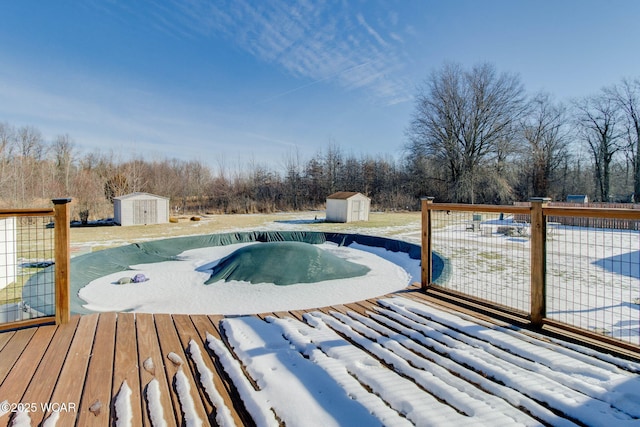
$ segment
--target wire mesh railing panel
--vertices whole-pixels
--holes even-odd
[[[37,306],[33,306],[22,299],[22,289],[29,280],[35,281],[33,289],[42,294],[40,299],[54,299],[55,295],[45,295],[55,290],[54,255],[54,228],[49,226],[53,218],[49,216],[22,216],[18,217],[6,217],[0,218],[0,323],[4,323],[30,319],[44,316]]]
[[[552,222],[548,222],[546,266],[547,296],[546,301],[548,318],[634,344],[640,346],[640,231],[628,230],[567,226]]]
[[[444,258],[446,274],[441,275],[433,282],[437,286],[512,310],[528,313],[530,306],[530,235],[529,216],[479,212],[449,211],[434,211],[432,213],[432,249]]]

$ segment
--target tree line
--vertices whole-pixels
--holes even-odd
[[[82,154],[69,134],[60,135],[48,142],[34,126],[16,126],[0,121],[0,207],[20,208],[48,205],[53,197],[70,197],[74,199],[72,216],[111,217],[113,198],[133,192],[146,192],[169,197],[173,214],[218,213],[247,213],[323,209],[327,195],[337,191],[360,191],[371,198],[373,210],[418,210],[420,196],[430,195],[443,202],[505,204],[541,196],[563,201],[568,194],[586,194],[593,201],[633,201],[640,192],[640,81],[624,79],[589,96],[564,103],[545,93],[527,94],[518,75],[498,72],[492,64],[479,64],[468,69],[451,62],[432,72],[417,91],[414,110],[403,137],[404,144],[397,156],[368,154],[358,156],[348,153],[335,143],[330,143],[308,159],[302,159],[297,152],[287,153],[279,169],[255,162],[231,169],[219,158],[216,170],[199,160],[146,159],[141,156],[125,159],[112,152],[98,151]]]
[[[508,203],[515,200],[527,200],[532,197],[550,197],[555,200],[564,200],[568,194],[585,194],[595,201],[631,201],[640,195],[640,81],[623,79],[620,83],[603,88],[591,95],[564,103],[554,100],[550,94],[540,93],[527,96],[518,75],[498,72],[492,64],[479,64],[468,70],[457,64],[446,64],[426,79],[416,98],[416,107],[407,132],[407,162],[413,176],[421,180],[430,193],[440,199],[471,203]]]
[[[264,213],[295,210],[324,209],[327,194],[346,189],[364,192],[375,200],[378,209],[416,209],[416,200],[403,189],[409,180],[399,163],[391,157],[346,155],[340,146],[330,144],[306,162],[296,153],[287,154],[279,171],[254,161],[231,169],[219,158],[217,170],[199,160],[186,161],[175,159],[149,160],[139,156],[121,161],[119,153],[98,150],[82,155],[70,135],[61,135],[47,142],[39,130],[32,126],[16,127],[0,121],[0,208],[21,208],[49,206],[51,198],[68,197],[73,198],[72,213],[74,219],[94,219],[107,218],[113,216],[113,198],[135,192],[145,192],[169,197],[172,215],[215,213]]]

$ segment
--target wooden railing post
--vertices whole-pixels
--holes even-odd
[[[433,272],[432,267],[432,240],[431,236],[432,224],[432,212],[429,206],[433,203],[434,197],[423,197],[421,200],[422,226],[421,251],[421,289],[426,292],[428,287],[432,281],[432,276]]]
[[[531,259],[530,285],[531,287],[531,325],[537,327],[542,327],[544,318],[546,317],[546,239],[547,235],[546,226],[546,219],[543,213],[543,208],[547,205],[550,200],[549,198],[531,198]]]
[[[56,324],[61,324],[68,323],[70,319],[70,223],[69,219],[70,215],[69,203],[72,202],[70,198],[52,199],[54,206],[54,240],[55,262],[55,314]]]

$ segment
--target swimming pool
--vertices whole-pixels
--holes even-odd
[[[133,272],[131,266],[152,264],[178,260],[180,254],[196,249],[245,243],[276,242],[302,242],[316,244],[331,243],[339,247],[348,247],[371,252],[381,251],[419,262],[421,256],[420,246],[406,242],[387,238],[355,234],[294,231],[251,231],[194,236],[190,236],[137,243],[90,253],[74,257],[71,261],[71,309],[73,313],[84,314],[95,312],[86,307],[87,303],[79,295],[80,290],[93,281],[106,276]],[[53,265],[31,277],[23,289],[23,301],[37,311],[51,316],[54,311],[53,291],[43,288],[42,282],[37,276],[41,274],[52,274]],[[441,276],[446,267],[445,261],[435,253],[433,259],[434,280]],[[412,281],[420,281],[413,273]]]

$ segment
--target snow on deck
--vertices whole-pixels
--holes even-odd
[[[490,426],[628,426],[640,424],[640,364],[504,325],[481,320],[434,305],[415,289],[409,292],[344,306],[250,316],[105,314],[84,316],[72,322],[73,334],[60,325],[0,334],[0,426],[22,423],[33,426],[47,420],[51,425],[142,425],[373,426],[447,425]],[[66,403],[65,413],[41,405],[46,403]],[[60,348],[70,355],[70,367],[55,351]]]

